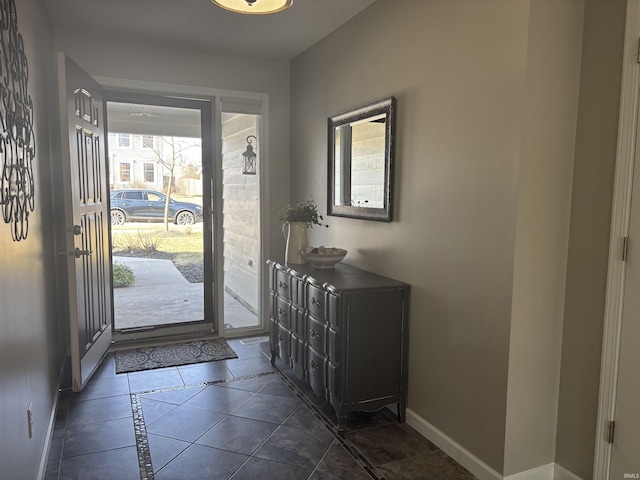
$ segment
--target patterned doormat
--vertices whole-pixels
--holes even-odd
[[[237,358],[237,355],[224,339],[213,339],[211,340],[201,340],[174,344],[140,348],[115,352],[116,373],[124,373],[168,367]]]

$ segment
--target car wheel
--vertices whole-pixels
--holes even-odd
[[[111,224],[115,226],[122,225],[126,222],[126,218],[125,213],[119,210],[111,210]]]
[[[181,225],[193,225],[195,222],[195,216],[192,212],[186,211],[182,211],[177,214],[175,221],[176,224]]]

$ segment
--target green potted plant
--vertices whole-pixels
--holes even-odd
[[[297,202],[293,205],[289,204],[289,205],[275,212],[278,219],[284,222],[292,223],[293,222],[304,222],[309,228],[313,228],[313,225],[328,227],[324,222],[323,216],[318,212],[317,205],[312,199],[303,203]]]
[[[315,225],[329,227],[324,221],[323,216],[318,212],[317,205],[312,199],[303,203],[297,202],[293,205],[290,204],[286,207],[275,212],[278,219],[284,222],[282,228],[283,234],[286,240],[285,257],[286,263],[293,264],[301,264],[306,263],[301,253],[301,249],[308,246],[307,228],[311,228]]]

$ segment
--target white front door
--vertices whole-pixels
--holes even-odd
[[[65,55],[60,54],[58,58],[59,91],[61,130],[62,169],[64,182],[65,238],[66,256],[71,346],[72,384],[74,391],[79,391],[85,386],[105,355],[111,343],[112,304],[110,288],[111,282],[111,268],[109,252],[109,233],[110,215],[108,207],[108,177],[106,172],[103,115],[103,104],[101,87],[85,72]]]

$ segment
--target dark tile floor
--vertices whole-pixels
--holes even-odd
[[[404,480],[414,479],[453,480],[471,480],[475,478],[406,424],[398,424],[395,416],[385,409],[372,414],[354,414],[346,423],[344,431],[335,430],[332,408],[316,397],[284,367],[275,370],[269,362],[268,343],[244,344],[238,339],[228,341],[238,355],[238,359],[117,375],[112,353],[82,393],[61,392],[52,446],[50,450],[46,480],[192,480],[196,479],[267,480],[367,480],[371,479]]]

